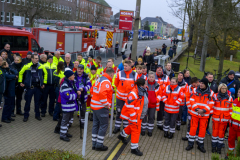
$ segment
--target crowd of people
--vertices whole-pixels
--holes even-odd
[[[204,144],[204,140],[206,132],[210,135],[209,123],[212,118],[212,152],[221,154],[221,150],[224,145],[223,141],[229,131],[228,144],[229,150],[233,151],[235,147],[235,139],[240,136],[240,96],[239,83],[234,71],[229,71],[228,75],[222,79],[219,86],[214,82],[212,72],[202,78],[198,77],[191,77],[189,70],[180,71],[176,76],[174,72],[171,68],[171,62],[162,67],[154,60],[154,56],[158,55],[162,51],[157,48],[153,54],[148,46],[146,49],[146,53],[135,61],[123,55],[121,64],[116,67],[114,63],[114,58],[109,58],[104,69],[101,63],[101,57],[94,57],[89,55],[87,61],[79,53],[75,62],[71,62],[71,54],[67,53],[64,59],[62,59],[59,52],[38,55],[37,52],[28,52],[27,57],[23,59],[18,53],[12,53],[10,49],[10,45],[6,44],[0,52],[0,101],[4,96],[4,104],[2,114],[2,122],[7,123],[14,121],[15,113],[23,117],[23,122],[27,122],[29,118],[30,106],[33,95],[34,97],[34,106],[35,118],[40,121],[45,117],[47,112],[57,123],[54,132],[60,135],[60,139],[64,141],[69,142],[72,135],[67,133],[73,122],[73,114],[76,110],[80,119],[80,127],[84,129],[85,117],[85,111],[90,113],[90,121],[93,121],[92,134],[92,149],[98,151],[105,151],[109,148],[103,145],[106,132],[108,128],[110,110],[112,109],[116,112],[114,134],[120,133],[117,138],[127,144],[126,136],[131,135],[131,153],[140,156],[144,155],[138,148],[139,137],[147,135],[151,138],[155,125],[155,118],[158,129],[164,132],[164,137],[170,139],[174,137],[175,129],[179,131],[182,125],[188,124],[188,129],[185,137],[181,137],[183,141],[188,141],[187,151],[193,149],[194,141],[197,141],[198,149],[205,154]],[[21,107],[22,95],[24,94],[25,106]],[[114,103],[115,108],[110,107]],[[114,102],[112,101],[114,95]]]

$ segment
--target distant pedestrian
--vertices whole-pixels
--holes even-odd
[[[165,43],[162,45],[162,49],[163,55],[166,55],[166,51],[167,47],[165,44]]]
[[[173,50],[171,46],[168,52],[169,59],[170,61],[173,57]]]
[[[161,55],[162,53],[162,49],[159,48],[158,51],[158,55]]]
[[[172,46],[174,57],[176,54],[177,47],[175,43],[173,46],[173,48]]]
[[[147,67],[147,73],[150,69],[151,65],[154,61],[153,55],[151,55],[151,50],[149,46],[147,49],[147,51],[144,57],[143,58],[144,65],[148,66]]]
[[[115,59],[117,60],[118,53],[119,49],[119,43],[120,42],[116,41],[115,48]]]
[[[173,42],[173,41],[172,37],[171,40],[171,46]]]
[[[32,53],[33,52],[29,51],[27,53],[26,59],[25,57],[22,61],[24,65],[25,65],[31,62],[31,59]]]

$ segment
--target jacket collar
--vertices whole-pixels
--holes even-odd
[[[184,86],[185,84],[185,80],[183,78],[182,82],[178,82],[179,87],[180,86]]]
[[[217,98],[222,100],[227,99],[229,99],[229,96],[227,92],[224,94],[218,93],[217,96]]]
[[[102,76],[106,77],[112,84],[112,78],[106,73],[105,72]]]
[[[207,89],[203,91],[199,88],[201,87],[199,85],[198,88],[197,87],[196,92],[202,94],[200,95],[209,94],[209,96],[211,92],[209,87],[207,85]]]

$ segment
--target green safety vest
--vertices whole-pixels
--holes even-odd
[[[236,120],[240,121],[240,107],[236,106],[233,105],[232,110],[232,116],[231,117],[235,120]],[[238,100],[239,102],[239,97]]]

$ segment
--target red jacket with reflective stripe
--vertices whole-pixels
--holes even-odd
[[[186,98],[186,104],[188,108],[188,113],[192,112],[191,111],[191,108],[190,97],[193,92],[194,88],[193,89],[192,85],[190,85],[188,86],[188,90],[189,91],[185,92]]]
[[[226,94],[228,95],[224,97],[220,97],[219,94],[219,93],[215,94],[214,93],[215,103],[215,104],[212,109],[211,112],[213,115],[212,117],[214,121],[227,122],[231,119],[232,106],[233,100],[230,94]]]
[[[159,85],[159,89],[163,91],[165,90],[168,85],[170,85],[170,81],[168,76],[164,74],[160,75],[159,76],[156,72],[155,76],[155,80]],[[159,97],[161,102],[162,100],[162,96],[161,99],[158,95],[158,99]],[[157,108],[158,110],[158,107]]]
[[[209,86],[204,92],[200,90],[200,87],[196,88],[198,89],[194,89],[192,94],[190,98],[191,109],[191,113],[189,113],[193,116],[201,118],[209,118],[210,112],[212,108],[214,105],[214,96],[213,98],[214,92],[209,89]],[[198,114],[197,111],[198,109],[202,109],[206,112],[202,115]]]
[[[119,71],[116,76],[115,81],[115,85],[117,89],[117,92],[116,97],[121,100],[125,101],[127,98],[129,92],[134,88],[137,75],[137,73],[132,71],[133,70],[127,71],[122,70],[124,71]]]
[[[135,123],[140,122],[140,119],[143,108],[144,102],[144,96],[139,95],[139,91],[137,86],[128,94],[127,99],[124,106],[123,107],[121,113],[120,118],[127,120],[131,123]]]
[[[104,108],[108,105],[111,106],[112,100],[113,89],[111,84],[112,82],[112,81],[111,77],[107,74],[105,73],[104,75],[97,80],[96,81],[93,86],[92,86],[90,91],[92,96],[90,106],[92,110],[98,110]]]
[[[178,86],[183,89],[183,93],[187,93],[188,91],[188,85],[185,81],[184,79],[183,79],[181,84],[179,85]],[[180,106],[184,106],[185,104],[185,98],[184,98],[181,103]]]
[[[163,90],[163,94],[162,99],[165,104],[165,106],[164,110],[168,113],[173,113],[171,114],[178,113],[179,113],[179,108],[182,101],[184,97],[184,94],[182,88],[177,85],[168,85],[164,91]]]

